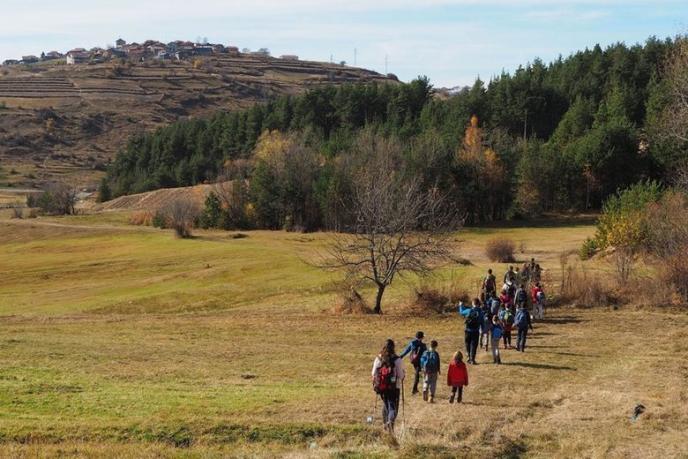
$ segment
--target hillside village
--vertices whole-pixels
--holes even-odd
[[[68,65],[81,64],[99,64],[114,60],[122,60],[134,62],[184,60],[215,55],[223,55],[235,57],[246,55],[259,58],[264,57],[271,57],[268,49],[264,48],[254,51],[245,48],[240,51],[237,46],[200,42],[195,42],[178,40],[166,43],[155,40],[148,40],[141,44],[137,43],[127,43],[124,39],[120,38],[115,41],[115,46],[110,46],[106,48],[95,47],[88,50],[84,48],[75,48],[64,53],[56,51],[42,52],[40,56],[32,55],[22,56],[21,60],[17,59],[8,59],[3,62],[3,66],[29,65],[44,62],[57,62],[62,61]],[[298,61],[298,55],[281,55],[279,59],[294,61]]]

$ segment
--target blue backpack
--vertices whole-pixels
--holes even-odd
[[[514,323],[518,328],[526,328],[528,324],[528,313],[526,309],[521,309],[517,311]]]
[[[435,373],[439,371],[439,356],[437,352],[431,350],[427,350],[424,354],[423,358],[424,362],[424,371],[431,373]]]
[[[500,306],[500,302],[499,299],[495,298],[493,298],[491,304],[491,314],[494,315],[498,314]]]

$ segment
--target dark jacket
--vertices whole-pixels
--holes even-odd
[[[515,317],[515,324],[518,329],[526,329],[528,328],[533,329],[531,319],[530,313],[527,309],[523,308],[517,310]],[[518,322],[520,314],[524,314],[524,319],[522,322]]]
[[[467,321],[465,325],[465,330],[471,332],[480,332],[480,326],[484,321],[484,313],[480,307],[475,308],[479,311],[478,327],[470,328]],[[468,317],[473,307],[469,307],[461,305],[458,312],[462,316],[466,318]]]
[[[426,344],[416,338],[411,340],[403,351],[399,357],[402,358],[413,351],[417,351],[421,357],[427,349]],[[420,362],[417,363],[420,365]]]

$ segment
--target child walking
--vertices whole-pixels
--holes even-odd
[[[499,315],[499,319],[501,320],[503,328],[503,339],[504,349],[512,348],[511,339],[512,331],[514,320],[514,314],[507,306],[503,304]]]
[[[491,342],[491,346],[494,364],[501,364],[501,359],[499,349],[500,342],[503,334],[503,327],[501,322],[496,314],[492,319]]]
[[[489,346],[489,341],[491,330],[491,307],[486,301],[482,308],[483,313],[481,326],[480,327],[480,347],[484,346],[486,352],[488,352]]]
[[[462,403],[463,387],[468,385],[468,375],[467,368],[463,360],[463,354],[458,350],[454,355],[452,360],[450,363],[447,374],[447,383],[452,389],[452,393],[449,402],[453,404],[456,397],[457,403]]]
[[[440,373],[440,357],[437,351],[438,343],[436,340],[432,340],[430,344],[430,348],[424,352],[421,358],[421,365],[424,377],[423,388],[423,400],[428,402],[428,395],[430,403],[434,403],[438,376]]]

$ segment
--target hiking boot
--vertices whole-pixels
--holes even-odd
[[[423,400],[427,402],[428,400],[428,393],[427,391],[423,391]]]
[[[459,395],[457,399],[457,403],[460,403],[458,404],[462,403],[462,395]]]
[[[431,395],[430,400],[429,402],[434,404],[435,403],[434,396],[432,396]]]
[[[449,399],[449,403],[452,404],[454,403],[454,396],[455,398],[454,394],[452,394]]]

